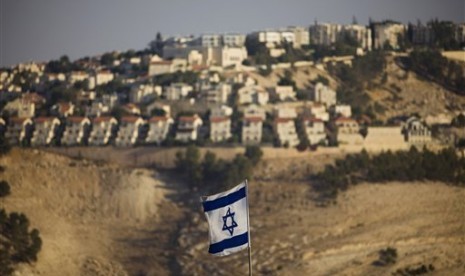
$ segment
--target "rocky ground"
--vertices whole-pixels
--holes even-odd
[[[207,254],[208,240],[207,225],[198,200],[199,192],[186,190],[184,183],[168,173],[142,169],[131,169],[100,162],[73,159],[35,150],[14,150],[10,154],[1,158],[0,163],[6,169],[0,176],[12,185],[12,194],[0,203],[8,210],[25,212],[30,219],[32,226],[39,229],[44,242],[37,263],[20,267],[18,275],[247,275],[247,250],[222,259]],[[315,195],[309,186],[308,173],[320,169],[335,158],[328,155],[282,158],[268,156],[257,168],[255,177],[250,180],[250,206],[253,264],[255,275],[391,275],[397,271],[431,265],[435,269],[433,275],[463,275],[465,268],[465,190],[440,183],[409,183],[363,184],[340,194],[336,204],[318,208],[313,199]],[[384,266],[372,265],[378,258],[378,251],[389,246],[397,249],[398,256],[395,264]]]

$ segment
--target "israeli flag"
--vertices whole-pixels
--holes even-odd
[[[246,248],[249,246],[248,208],[246,182],[244,182],[225,192],[201,198],[203,207],[209,226],[209,234],[210,242],[209,253],[218,256],[225,256],[236,252]]]

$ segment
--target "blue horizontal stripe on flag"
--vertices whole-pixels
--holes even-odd
[[[203,203],[204,212],[208,212],[213,210],[227,206],[245,197],[246,196],[246,192],[245,187],[242,188],[230,194],[223,197],[218,198],[214,200],[208,201],[203,202],[202,205]]]
[[[228,239],[222,240],[221,242],[215,243],[210,245],[209,249],[209,253],[211,254],[215,254],[221,252],[226,249],[240,246],[245,244],[248,243],[248,232],[246,232],[242,234]]]

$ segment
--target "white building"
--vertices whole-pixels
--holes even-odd
[[[332,113],[337,117],[341,117],[339,116],[346,117],[350,117],[352,116],[351,107],[350,105],[336,105],[331,107]]]
[[[171,117],[167,116],[153,116],[155,117],[151,117],[148,121],[149,127],[149,131],[148,133],[145,141],[148,143],[155,143],[159,145],[167,138],[169,132],[172,125],[173,125],[174,121]]]
[[[129,94],[129,98],[130,102],[135,103],[148,102],[156,98],[157,97],[161,96],[162,92],[162,87],[157,85],[147,84],[139,84],[132,86]]]
[[[357,121],[351,118],[339,117],[333,122],[336,127],[337,131],[337,140],[340,145],[363,145],[363,137],[360,133],[360,127]]]
[[[73,71],[69,73],[67,77],[69,83],[73,84],[78,81],[84,81],[89,79],[89,74],[83,71]]]
[[[193,141],[197,140],[199,132],[199,130],[203,123],[202,119],[196,114],[192,116],[183,116],[179,117],[175,140],[185,142]]]
[[[293,86],[280,86],[278,85],[272,89],[272,91],[274,98],[279,100],[280,101],[296,100],[296,93],[293,88]]]
[[[307,117],[303,119],[303,124],[305,131],[306,136],[309,141],[310,145],[315,145],[321,143],[326,143],[326,135],[324,123],[325,122],[320,119],[312,117]]]
[[[178,71],[184,72],[186,70],[187,66],[187,60],[185,59],[175,58],[171,60],[157,61],[150,62],[148,74],[149,76],[153,76],[165,74],[170,73],[174,73]]]
[[[238,93],[238,100],[239,104],[253,104],[264,105],[268,103],[269,99],[269,95],[267,91],[262,87],[257,85],[251,85],[249,86],[245,86],[239,89],[237,93]]]
[[[298,135],[297,135],[295,126],[294,119],[290,118],[276,118],[273,125],[275,134],[277,135],[280,145],[286,147],[293,147],[298,145],[299,143]]]
[[[45,146],[50,144],[55,137],[57,128],[60,124],[60,120],[55,117],[39,117],[34,120],[34,131],[33,136],[31,140],[31,145],[36,146]]]
[[[193,91],[193,87],[189,85],[182,83],[172,83],[170,86],[165,89],[165,96],[167,100],[179,100],[187,97],[189,93]]]
[[[402,131],[404,134],[405,139],[410,146],[414,146],[418,148],[422,148],[424,146],[432,142],[432,136],[431,131],[423,121],[416,117],[411,117],[403,124]]]
[[[97,101],[93,101],[91,105],[87,107],[86,112],[86,116],[89,117],[98,117],[104,114],[106,114],[110,112],[110,108],[102,103],[102,102]]]
[[[126,116],[121,118],[119,129],[117,137],[115,141],[115,145],[119,147],[125,147],[134,146],[138,140],[141,131],[141,127],[146,123],[141,117],[133,116]]]
[[[216,103],[223,104],[227,103],[230,96],[232,92],[232,88],[230,84],[221,83],[210,87],[204,91],[204,93],[209,103]]]
[[[314,86],[313,94],[314,96],[314,101],[320,103],[324,104],[328,107],[329,107],[336,104],[337,100],[337,96],[336,91],[335,91],[319,82]]]
[[[222,39],[221,35],[217,34],[204,34],[200,36],[200,42],[203,48],[204,47],[218,47],[222,46]]]
[[[324,45],[329,46],[335,43],[340,35],[342,30],[342,26],[338,24],[322,23],[315,22],[315,24],[310,26],[309,30],[310,36],[310,43],[314,45]]]
[[[352,24],[350,25],[344,25],[343,28],[343,34],[346,34],[353,38],[359,43],[360,47],[366,50],[371,50],[372,42],[372,36],[371,29],[365,26],[356,24]]]
[[[36,106],[35,103],[29,100],[22,97],[21,97],[7,103],[3,110],[7,112],[10,116],[13,116],[23,118],[29,118],[34,116],[35,114],[35,110]]]
[[[118,122],[115,118],[107,116],[103,116],[101,117],[97,117],[92,119],[92,130],[90,134],[89,141],[89,145],[98,146],[102,146],[107,145],[110,141],[115,135]]]
[[[227,33],[229,34],[223,34],[223,44],[224,46],[235,47],[240,47],[244,46],[246,36],[242,34]]]
[[[18,117],[10,117],[8,125],[5,135],[5,139],[9,145],[19,145],[27,141],[31,138],[32,134],[33,126],[33,122],[30,118]]]
[[[231,121],[229,117],[225,116],[210,116],[210,138],[212,142],[219,142],[228,140],[231,136]]]
[[[276,109],[275,107],[274,113],[276,118],[287,118],[294,119],[298,116],[297,115],[295,108],[291,107],[277,107]]]
[[[378,23],[374,24],[374,40],[373,44],[375,49],[382,49],[387,44],[394,49],[399,49],[399,43],[398,38],[405,35],[406,27],[402,24],[391,22],[384,22],[382,23]]]
[[[85,117],[68,117],[66,121],[66,127],[61,140],[62,145],[68,145],[66,146],[75,145],[79,145],[87,143],[91,127],[91,123],[89,119]]]
[[[95,73],[95,84],[98,85],[96,86],[105,84],[113,80],[114,78],[114,76],[112,72],[108,70],[100,70]]]

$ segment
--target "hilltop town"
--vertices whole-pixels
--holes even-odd
[[[33,62],[0,69],[1,135],[5,143],[24,146],[104,146],[129,147],[141,145],[174,146],[193,144],[204,146],[224,146],[259,145],[314,150],[320,147],[342,147],[373,150],[420,148],[427,146],[464,146],[465,107],[463,59],[459,52],[465,45],[465,25],[433,20],[425,24],[403,24],[387,20],[382,22],[371,22],[367,27],[356,23],[345,25],[316,22],[308,27],[293,27],[258,31],[247,34],[205,34],[198,36],[175,36],[164,39],[159,32],[147,49],[139,51],[111,52],[72,61],[66,56],[47,62]],[[428,52],[441,54],[435,58],[445,65],[434,72],[423,66]]]

